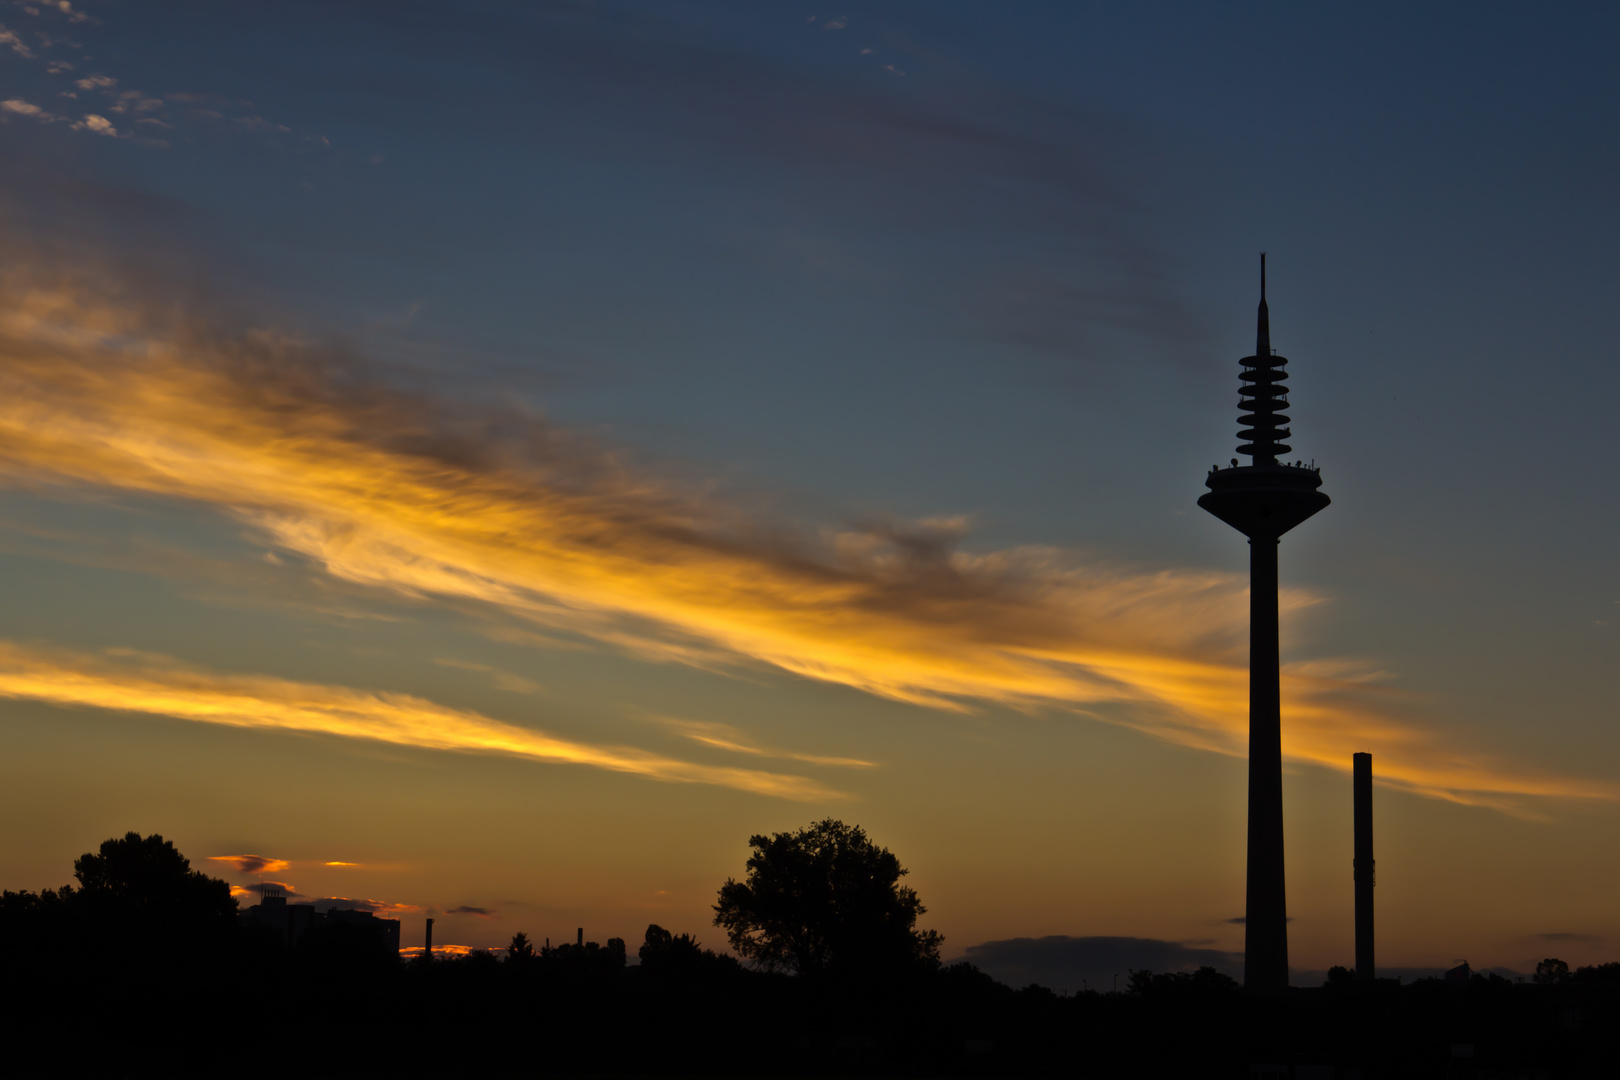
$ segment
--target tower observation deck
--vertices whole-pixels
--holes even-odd
[[[1281,536],[1331,503],[1321,491],[1320,469],[1278,462],[1290,452],[1286,358],[1276,355],[1270,344],[1269,314],[1265,294],[1265,257],[1262,252],[1256,351],[1241,360],[1238,453],[1251,458],[1251,464],[1211,469],[1198,505],[1248,537],[1251,550],[1251,625],[1247,879],[1245,925],[1245,988],[1266,997],[1283,994],[1289,983],[1284,869],[1278,618],[1278,549]]]

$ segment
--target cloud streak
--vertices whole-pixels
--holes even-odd
[[[455,407],[444,398],[400,390],[355,358],[267,331],[235,331],[172,305],[144,302],[120,282],[38,270],[14,269],[0,285],[0,475],[17,482],[70,484],[213,506],[340,579],[424,602],[474,604],[498,618],[591,638],[654,660],[714,667],[751,663],[929,708],[968,711],[984,704],[1077,710],[1185,745],[1241,756],[1247,719],[1246,590],[1241,576],[1195,570],[1136,571],[1085,562],[1049,547],[965,552],[965,524],[955,519],[802,532],[627,464],[622,456],[526,414]],[[1355,749],[1377,753],[1382,783],[1459,801],[1511,807],[1528,796],[1615,798],[1613,786],[1545,774],[1460,749],[1403,717],[1413,704],[1351,663],[1312,662],[1285,671],[1285,753],[1293,760],[1344,769]],[[242,704],[218,710],[219,722],[249,724],[250,700],[282,702],[254,723],[463,750],[478,749],[784,793],[809,781],[702,767],[570,743],[410,698],[264,680],[196,675],[198,687]],[[96,684],[13,646],[7,656],[64,702],[119,707],[116,690],[79,702]],[[181,689],[178,668],[131,675],[129,700],[159,702],[193,719],[209,710]],[[1282,596],[1286,616],[1318,601],[1294,590]]]
[[[685,720],[660,716],[658,721],[691,741],[720,750],[753,756],[801,761],[820,765],[850,768],[873,768],[877,763],[854,758],[810,754],[760,746],[732,726],[718,723]]]
[[[411,56],[381,87],[372,78],[359,85],[349,70],[307,72],[331,106],[369,124],[383,88],[400,122],[491,141],[540,138],[555,153],[628,161],[664,189],[677,189],[683,176],[736,185],[739,228],[719,241],[768,271],[844,283],[864,293],[877,289],[929,311],[930,324],[1038,351],[1107,362],[1110,351],[1095,347],[1099,330],[1123,330],[1157,340],[1182,339],[1200,333],[1201,320],[1178,293],[1176,264],[1157,234],[1141,173],[1154,154],[1137,127],[1091,110],[1068,107],[987,79],[916,36],[929,20],[910,19],[906,32],[893,35],[868,16],[859,22],[864,41],[883,50],[880,64],[849,42],[845,17],[821,12],[811,39],[773,41],[803,55],[791,63],[774,47],[764,54],[668,5],[633,9],[563,2],[486,8],[428,3],[437,16],[403,21],[383,7],[321,8],[336,35],[391,43]],[[929,260],[896,263],[888,238],[908,232],[928,238]],[[462,74],[471,64],[491,77],[469,82]],[[746,207],[764,203],[771,213],[755,220]],[[780,32],[801,39],[798,28],[784,22]]]
[[[627,747],[607,747],[557,738],[540,731],[494,720],[473,712],[448,708],[410,695],[373,692],[252,675],[224,675],[187,667],[165,658],[127,652],[118,660],[64,651],[47,651],[0,641],[0,697],[40,701],[55,705],[144,713],[231,727],[336,736],[435,750],[491,754],[551,763],[581,765],[663,781],[710,784],[803,802],[837,797],[836,793],[807,778],[761,771],[695,764]],[[258,856],[224,856],[223,861],[252,860]]]
[[[240,873],[248,874],[269,873],[280,873],[290,868],[290,863],[284,860],[254,855],[209,856],[209,861],[217,861],[229,864]]]

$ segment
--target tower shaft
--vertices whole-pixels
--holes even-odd
[[[1280,661],[1278,611],[1278,537],[1261,535],[1251,537],[1251,617],[1247,888],[1245,920],[1245,987],[1264,995],[1281,995],[1288,985],[1288,964],[1284,854],[1280,698]]]

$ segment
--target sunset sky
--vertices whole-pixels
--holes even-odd
[[[36,889],[69,881],[74,856],[123,831],[162,832],[199,866],[246,890],[278,882],[304,901],[360,902],[403,919],[403,942],[499,946],[512,936],[639,940],[650,921],[721,946],[709,906],[755,834],[843,817],[898,853],[953,958],[1014,937],[1129,937],[1213,956],[1242,950],[1248,608],[1245,540],[1195,506],[1207,469],[1235,454],[1237,358],[1252,351],[1259,251],[1268,251],[1272,341],[1290,360],[1295,455],[1318,464],[1333,505],[1281,545],[1290,960],[1301,974],[1352,961],[1349,763],[1356,750],[1375,755],[1380,963],[1406,969],[1620,959],[1620,457],[1616,298],[1620,293],[1620,10],[1609,7],[846,3],[162,3],[12,0],[0,13],[0,886]]]

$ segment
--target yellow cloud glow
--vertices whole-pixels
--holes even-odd
[[[838,794],[807,778],[761,771],[694,764],[631,748],[600,746],[566,740],[403,694],[372,693],[341,687],[302,683],[262,676],[214,674],[134,653],[134,663],[117,663],[78,653],[43,651],[0,641],[0,697],[36,700],[52,704],[145,713],[226,726],[323,734],[439,750],[486,753],[550,762],[583,765],[665,781],[704,783],[801,801],[835,798]],[[241,856],[216,857],[235,865]]]
[[[960,711],[988,703],[1083,710],[1179,743],[1241,755],[1247,715],[1245,582],[1238,576],[1198,571],[1129,572],[1083,564],[1051,548],[965,553],[959,521],[793,534],[710,497],[654,479],[532,416],[461,412],[442,401],[397,390],[329,352],[267,333],[229,333],[183,313],[17,272],[0,290],[0,472],[18,481],[69,483],[210,505],[252,526],[273,546],[309,558],[339,578],[422,600],[474,601],[531,626],[583,635],[652,659],[714,667],[749,662],[919,705]],[[1400,700],[1353,674],[1314,667],[1285,675],[1285,751],[1293,760],[1346,768],[1353,750],[1374,751],[1382,780],[1439,797],[1504,805],[1525,796],[1614,797],[1614,790],[1457,754],[1395,718]],[[409,699],[246,679],[241,708],[208,713],[242,724],[256,694],[282,702],[263,723],[459,749],[479,748],[690,780],[699,767],[576,745]],[[201,700],[143,683],[131,699],[200,719]],[[728,785],[776,785],[792,779],[746,773]],[[1284,595],[1285,616],[1315,600],[1295,591]],[[61,673],[48,692],[82,686]]]

